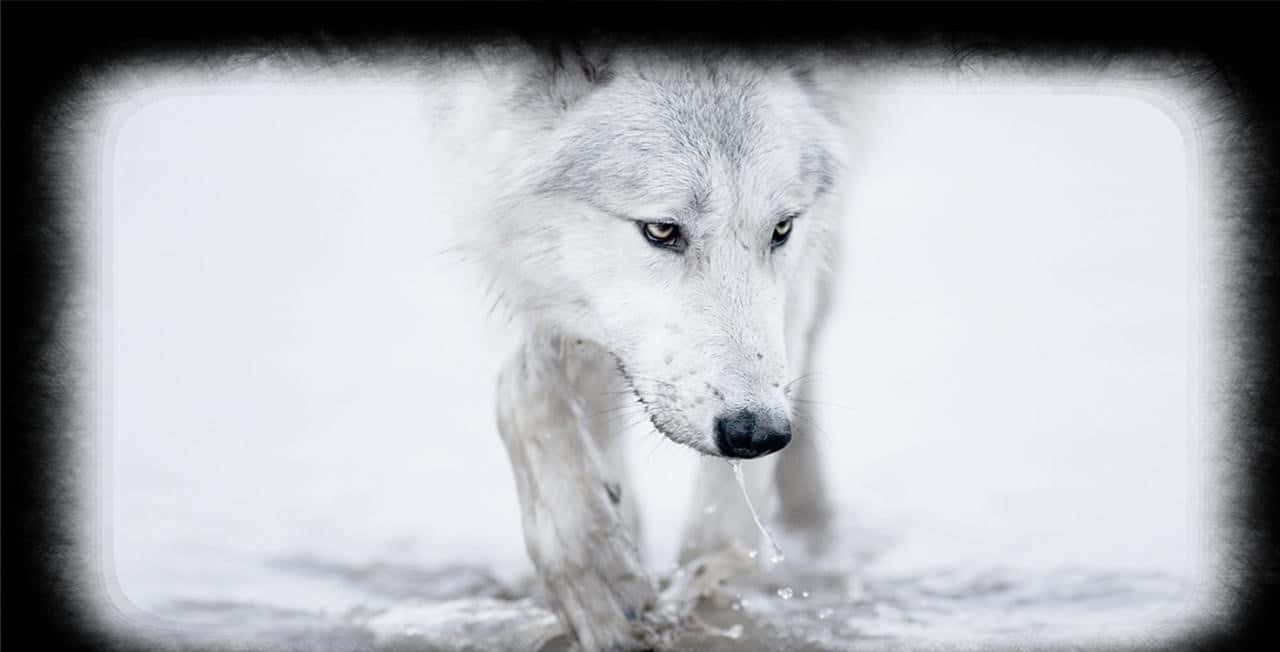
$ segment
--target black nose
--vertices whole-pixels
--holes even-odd
[[[722,454],[727,457],[744,458],[754,458],[781,450],[788,444],[791,438],[790,422],[784,417],[746,410],[742,410],[717,417],[715,423],[716,442]]]

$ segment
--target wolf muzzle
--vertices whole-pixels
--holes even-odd
[[[777,415],[747,410],[740,410],[719,416],[715,420],[716,445],[724,456],[734,458],[755,458],[775,452],[785,447],[791,439],[791,425],[788,419]]]

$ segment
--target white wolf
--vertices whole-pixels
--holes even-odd
[[[774,57],[722,52],[569,47],[552,50],[498,49],[482,52],[474,81],[506,91],[502,99],[487,106],[467,102],[468,84],[455,85],[448,130],[467,135],[456,165],[481,172],[461,191],[483,193],[483,208],[464,219],[462,248],[482,265],[506,308],[525,325],[527,339],[499,376],[497,420],[515,474],[527,550],[562,626],[585,650],[653,647],[665,626],[655,614],[655,587],[639,558],[637,509],[619,455],[617,405],[638,402],[657,432],[704,455],[681,561],[734,541],[750,543],[758,535],[724,458],[763,458],[745,465],[755,491],[775,486],[783,525],[821,543],[831,517],[812,434],[805,381],[835,259],[847,146],[836,102],[810,68]],[[709,516],[700,507],[713,502],[723,507]]]

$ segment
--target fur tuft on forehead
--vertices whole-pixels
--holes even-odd
[[[615,213],[639,217],[701,212],[713,207],[711,187],[732,188],[734,198],[768,187],[770,196],[786,192],[816,198],[833,184],[836,166],[829,145],[832,125],[785,66],[765,67],[734,57],[678,57],[666,53],[647,57],[635,52],[613,57],[612,80],[607,86],[597,87],[549,125],[549,138],[536,187],[539,193],[564,196]]]

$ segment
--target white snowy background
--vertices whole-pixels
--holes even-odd
[[[458,562],[483,565],[509,580],[528,572],[514,487],[492,413],[494,378],[514,339],[490,318],[475,275],[437,252],[448,245],[451,171],[428,152],[428,89],[412,83],[206,85],[148,91],[114,108],[100,158],[102,323],[104,554],[119,594],[145,610],[182,595],[331,610],[349,607],[342,585],[292,580],[260,571],[264,560],[293,555],[360,564],[386,559],[428,567]],[[971,564],[1040,569],[1076,566],[1156,571],[1202,582],[1210,561],[1207,462],[1216,440],[1198,424],[1202,305],[1196,294],[1195,160],[1177,123],[1159,106],[1125,94],[1012,87],[996,91],[960,87],[881,97],[874,146],[858,154],[859,173],[846,229],[846,263],[818,362],[824,464],[843,509],[899,538],[880,563],[902,569]],[[694,454],[636,427],[630,439],[635,490],[643,499],[648,549],[656,567],[672,562],[692,480]]]

